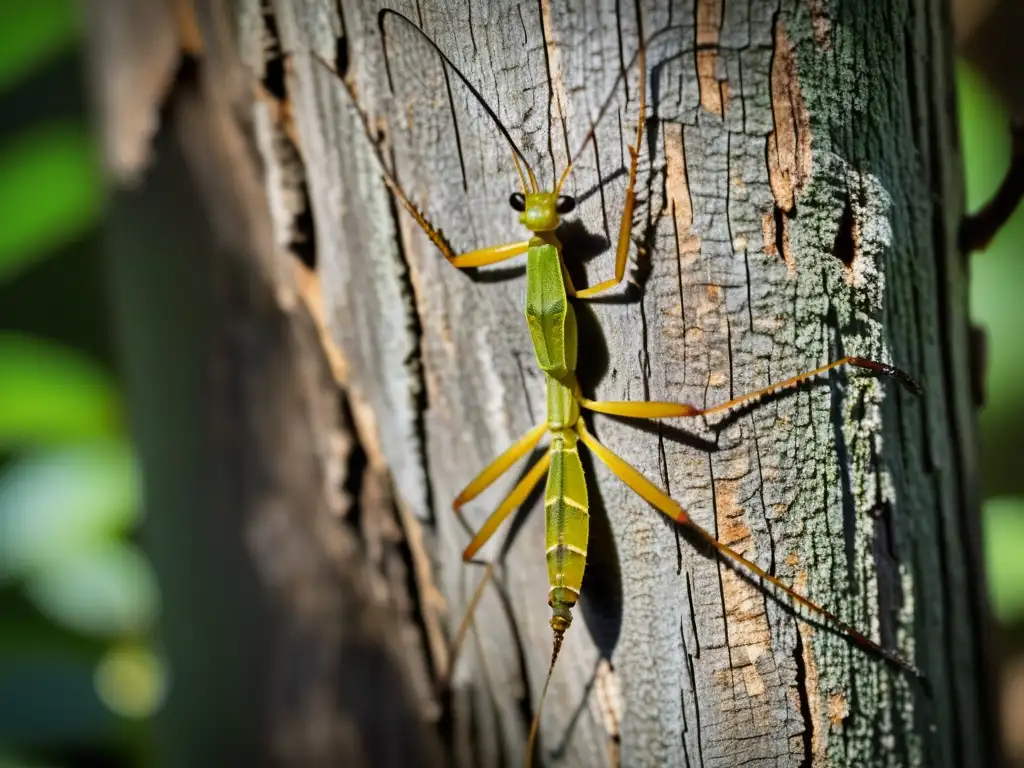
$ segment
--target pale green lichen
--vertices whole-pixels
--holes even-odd
[[[794,251],[797,255],[798,320],[806,336],[804,348],[816,355],[815,364],[845,354],[892,362],[886,343],[883,313],[885,293],[884,259],[892,245],[891,198],[880,181],[870,174],[859,171],[833,152],[815,151],[813,179],[800,197],[801,216],[793,228]],[[829,601],[842,617],[878,641],[878,586],[872,550],[876,531],[875,513],[880,503],[891,510],[896,504],[895,485],[887,467],[883,438],[883,403],[891,383],[859,371],[848,371],[840,393],[841,421],[840,434],[829,418],[807,426],[811,431],[801,464],[815,469],[801,480],[801,496],[825,492],[829,508],[803,522],[815,545],[808,559],[808,586],[811,597]],[[858,709],[854,716],[833,722],[822,716],[813,726],[827,735],[829,756],[839,765],[899,765],[908,751],[914,762],[920,762],[921,741],[912,739],[906,748],[895,750],[897,731],[906,733],[913,708],[909,684],[884,663],[831,636],[816,634],[813,648],[819,671],[818,697],[847,696],[846,681],[851,667],[857,682]],[[913,581],[906,573],[901,580],[903,604],[896,619],[900,653],[911,659],[913,649],[905,642],[913,633]],[[847,205],[852,215],[853,260],[848,266],[832,254]],[[841,531],[853,524],[853,561],[849,564]],[[829,408],[831,392],[812,394],[816,414]],[[843,502],[844,477],[848,479],[850,500]],[[838,603],[832,595],[856,595]],[[844,517],[842,504],[852,502],[852,508]],[[844,589],[851,572],[855,583]]]

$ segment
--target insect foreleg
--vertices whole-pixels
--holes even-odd
[[[635,144],[628,147],[630,158],[629,176],[620,224],[616,251],[615,276],[588,288],[576,292],[576,298],[583,299],[592,298],[604,293],[620,284],[624,278],[632,230],[632,222],[638,161],[638,152],[642,142],[646,103],[646,46],[642,44],[638,57],[640,65],[639,103]]]
[[[587,299],[596,297],[618,286],[624,280],[632,229],[632,216],[635,198],[635,187],[637,168],[637,152],[633,146],[628,147],[631,158],[629,180],[624,203],[616,252],[615,276],[596,285],[582,290],[577,290],[575,296],[579,299]],[[642,117],[643,105],[641,107],[641,121]]]
[[[334,69],[329,63],[317,54],[312,54],[313,58],[336,77],[343,85],[349,97],[350,103],[360,120],[379,166],[380,172],[385,184],[398,202],[405,209],[447,260],[458,268],[468,268],[493,264],[526,252],[529,242],[525,241],[490,247],[472,251],[460,255],[456,253],[439,228],[434,225],[417,205],[413,203],[389,168],[379,144],[374,138],[376,134],[369,116],[360,105],[351,83]],[[517,168],[519,162],[516,157]]]
[[[433,225],[422,211],[408,197],[397,181],[383,165],[382,158],[381,163],[381,173],[387,187],[398,201],[443,255],[449,263],[459,268],[469,268],[497,263],[526,252],[529,246],[529,241],[522,241],[479,249],[462,254],[457,254],[439,229]]]
[[[452,265],[459,268],[469,268],[495,264],[524,253],[528,250],[529,240],[488,247],[468,252],[449,259]]]

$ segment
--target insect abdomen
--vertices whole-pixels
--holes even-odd
[[[589,531],[588,497],[583,469],[578,453],[576,433],[568,430],[554,433],[550,447],[551,459],[545,494],[547,560],[550,586],[549,603],[553,610],[552,627],[564,630],[571,620],[570,608],[577,602],[586,563],[586,553]]]

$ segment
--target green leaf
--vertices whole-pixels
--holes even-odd
[[[40,340],[15,334],[0,333],[0,431],[0,449],[27,446],[51,445],[55,443],[115,436],[121,431],[118,396],[110,379],[93,363],[71,350]]]
[[[24,0],[9,0],[0,4],[0,93],[8,89],[46,61],[69,49],[79,35],[80,18],[75,5],[69,0],[44,0],[40,2],[28,2]]]
[[[101,187],[96,153],[86,127],[77,120],[38,126],[9,141],[0,148],[0,209],[3,213],[3,225],[0,229],[0,282],[10,278],[54,249],[79,237],[95,222],[101,209]]]
[[[138,520],[139,495],[135,464],[128,446],[118,442],[101,442],[17,459],[0,476],[0,581],[27,577],[72,560],[80,553],[95,551],[96,545],[110,540],[130,528]]]
[[[988,570],[989,589],[996,615],[1003,623],[1024,619],[1024,498],[1001,497],[988,500],[984,506],[983,521],[984,546]]]

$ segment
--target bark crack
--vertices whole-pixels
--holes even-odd
[[[808,676],[804,656],[805,651],[801,632],[797,630],[794,651],[794,661],[796,669],[796,678],[795,682],[799,705],[799,711],[804,723],[804,729],[802,733],[802,740],[803,752],[801,762],[801,768],[811,768],[813,760],[814,723],[811,711],[808,687]]]
[[[429,402],[423,362],[425,338],[419,300],[416,290],[416,284],[411,275],[411,268],[403,237],[395,237],[395,247],[399,269],[396,270],[396,277],[399,282],[401,295],[405,300],[406,330],[411,339],[410,349],[402,363],[409,376],[413,409],[413,421],[412,426],[418,460],[423,468],[425,519],[430,524],[436,517],[435,512],[426,420]],[[399,207],[393,195],[387,193],[387,205],[390,219],[395,232],[402,232]],[[390,157],[390,167],[395,168],[395,157]]]

